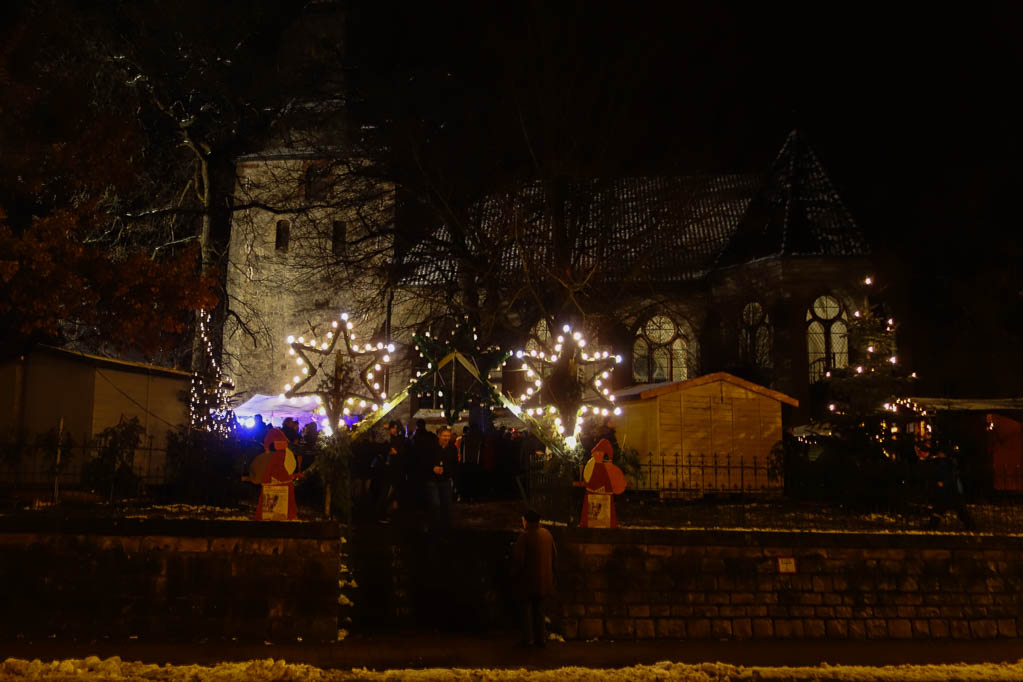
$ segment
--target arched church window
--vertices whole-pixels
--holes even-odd
[[[546,318],[540,318],[531,329],[525,345],[525,352],[530,355],[535,355],[538,359],[542,352],[545,356],[549,351],[553,349],[554,345],[552,341],[551,326],[549,322]],[[549,373],[550,363],[544,359],[540,361],[543,377]]]
[[[275,251],[287,252],[289,247],[290,239],[290,223],[286,220],[279,220],[276,225],[275,240]]]
[[[763,306],[758,302],[750,302],[744,306],[740,318],[739,341],[739,355],[742,362],[754,367],[765,368],[771,366],[771,330],[769,317]]]
[[[345,256],[347,252],[346,244],[347,238],[347,225],[346,221],[336,220],[332,224],[332,253],[336,256]]]
[[[329,167],[316,165],[308,168],[306,172],[305,182],[306,198],[308,202],[327,201],[331,186],[331,171]]]
[[[654,315],[640,329],[634,342],[633,355],[633,370],[635,381],[643,382],[679,381],[687,378],[687,365],[686,361],[688,341],[679,325],[672,318],[662,315]]]
[[[814,382],[822,380],[829,370],[848,366],[848,333],[847,316],[841,304],[834,296],[822,295],[815,300],[806,314],[807,328],[807,340],[810,382]]]
[[[526,344],[525,351],[528,353],[534,350],[538,352],[543,351],[550,347],[551,333],[550,328],[550,324],[546,318],[542,318],[531,328]]]

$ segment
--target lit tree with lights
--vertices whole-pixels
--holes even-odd
[[[199,328],[197,338],[196,351],[202,354],[201,362],[195,363],[202,369],[193,372],[191,381],[189,407],[191,428],[227,435],[230,433],[233,413],[228,406],[226,391],[227,386],[223,376],[223,371],[215,356],[214,344],[210,338],[210,313],[206,310],[198,310]]]
[[[867,290],[863,295],[861,308],[853,311],[849,324],[850,366],[826,372],[825,379],[828,395],[826,421],[834,438],[855,457],[871,460],[912,459],[915,446],[920,446],[919,429],[914,434],[906,428],[910,422],[924,423],[928,415],[907,398],[909,388],[917,374],[906,372],[899,360],[896,341],[897,323],[870,294],[876,285],[873,277],[866,277],[863,281]]]
[[[311,327],[308,332],[309,336],[289,336],[286,340],[288,348],[288,359],[293,361],[296,373],[290,382],[284,385],[283,398],[300,401],[315,401],[317,413],[327,416],[327,423],[322,432],[329,436],[333,429],[342,425],[345,417],[366,415],[387,407],[388,396],[385,381],[385,367],[391,362],[395,347],[393,343],[375,342],[358,343],[353,324],[348,313],[342,313],[340,317],[321,327]]]
[[[610,388],[611,373],[622,358],[605,349],[596,349],[589,345],[583,333],[565,323],[559,334],[534,348],[515,351],[513,362],[521,363],[527,385],[519,397],[518,412],[537,427],[539,437],[555,452],[566,455],[577,449],[580,432],[587,416],[603,417],[621,414]]]

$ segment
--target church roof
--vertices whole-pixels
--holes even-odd
[[[522,279],[524,266],[536,273],[555,265],[555,235],[565,235],[574,270],[584,273],[599,262],[598,275],[605,283],[641,283],[667,284],[701,280],[715,268],[777,255],[849,256],[867,253],[866,243],[813,152],[795,131],[788,137],[768,176],[741,174],[612,178],[563,178],[553,181],[532,181],[512,191],[491,194],[471,209],[465,222],[471,227],[459,232],[465,248],[486,269],[498,268],[502,277]],[[408,262],[413,266],[406,284],[435,285],[455,281],[460,259],[450,258],[455,231],[445,226],[412,249]]]
[[[820,256],[837,257],[867,255],[870,251],[865,239],[810,145],[800,131],[792,130],[777,156],[764,184],[751,201],[747,211],[737,226],[728,246],[722,251],[717,266],[722,267],[750,262],[764,258],[784,256]]]

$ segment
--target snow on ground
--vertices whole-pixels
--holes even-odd
[[[9,658],[0,665],[0,680],[38,679],[43,680],[122,680],[215,681],[242,680],[265,681],[275,680],[370,681],[470,681],[474,682],[523,680],[549,682],[564,682],[614,680],[692,680],[710,682],[725,682],[752,680],[835,682],[888,681],[973,680],[994,682],[1023,680],[1023,662],[993,664],[909,665],[876,667],[856,666],[781,667],[744,667],[721,663],[686,664],[666,662],[615,669],[598,669],[571,667],[548,670],[439,668],[372,671],[366,669],[328,670],[271,659],[219,664],[212,666],[188,665],[160,665],[121,661],[117,656],[103,660],[93,656],[85,659],[70,659],[46,663]]]

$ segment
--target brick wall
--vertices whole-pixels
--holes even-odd
[[[699,532],[566,529],[556,533],[562,560],[559,587],[561,627],[567,639],[681,638],[692,639],[806,638],[810,639],[917,638],[985,639],[1016,636],[1023,631],[1023,539],[941,535],[888,535],[748,532]],[[779,573],[779,557],[794,558],[796,573]]]
[[[230,637],[277,640],[299,637],[312,640],[336,640],[338,628],[340,528],[334,523],[276,523],[137,520],[29,520],[0,518],[0,636],[149,636],[189,639]]]

